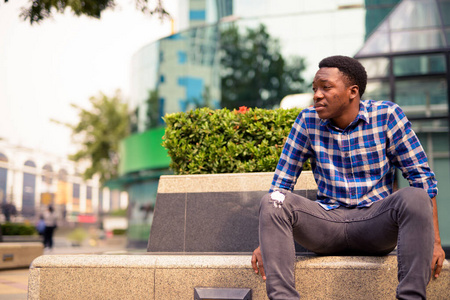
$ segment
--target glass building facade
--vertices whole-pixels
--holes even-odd
[[[376,27],[363,46],[355,56],[367,69],[369,80],[365,95],[365,99],[389,100],[399,104],[407,115],[427,154],[431,168],[435,171],[438,182],[439,193],[437,197],[442,243],[450,251],[450,184],[449,122],[450,74],[449,70],[450,62],[450,0],[405,0],[399,2],[386,18]],[[398,174],[399,187],[408,186],[407,182]]]

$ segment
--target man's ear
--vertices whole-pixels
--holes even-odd
[[[358,85],[353,85],[349,87],[350,93],[350,100],[352,100],[356,98],[359,98],[359,89]]]

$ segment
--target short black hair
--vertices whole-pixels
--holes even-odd
[[[332,56],[325,58],[319,62],[319,68],[338,68],[344,75],[348,80],[351,85],[356,84],[359,88],[359,94],[361,98],[366,88],[367,82],[367,74],[365,69],[359,61],[355,59],[350,57],[337,55],[338,56]]]

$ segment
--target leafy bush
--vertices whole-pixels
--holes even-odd
[[[83,228],[79,227],[77,228],[76,228],[67,235],[67,239],[71,241],[73,245],[80,245],[88,238],[88,234],[86,230]]]
[[[12,223],[6,222],[8,223],[1,224],[1,230],[3,235],[36,235],[38,234],[36,229],[34,226],[20,223]]]
[[[127,209],[117,209],[113,211],[108,215],[112,216],[117,217],[126,217],[127,215]]]
[[[126,233],[126,229],[120,229],[116,228],[118,229],[113,229],[112,232],[114,236],[120,235],[124,235]]]
[[[267,172],[274,171],[286,139],[295,120],[301,109],[286,109],[269,110],[256,108],[251,110],[241,106],[239,111],[235,110],[231,111],[227,109],[213,110],[206,108],[201,108],[185,113],[177,113],[169,114],[164,117],[167,126],[162,146],[166,147],[171,158],[171,167],[176,174],[201,174],[224,173]]]

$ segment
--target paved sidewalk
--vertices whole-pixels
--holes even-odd
[[[0,300],[8,300],[27,299],[28,279],[29,269],[27,268],[18,269],[0,270]],[[55,237],[55,245],[54,249],[50,251],[46,250],[44,251],[44,255],[66,254],[90,254],[111,253],[109,254],[118,253],[124,253],[129,251],[125,247],[125,240],[109,244],[107,243],[94,246],[73,247],[63,238]],[[145,253],[145,249],[141,251]]]
[[[0,271],[0,300],[6,300],[27,299],[28,278],[29,270],[27,269],[14,269],[10,270],[4,270]]]

